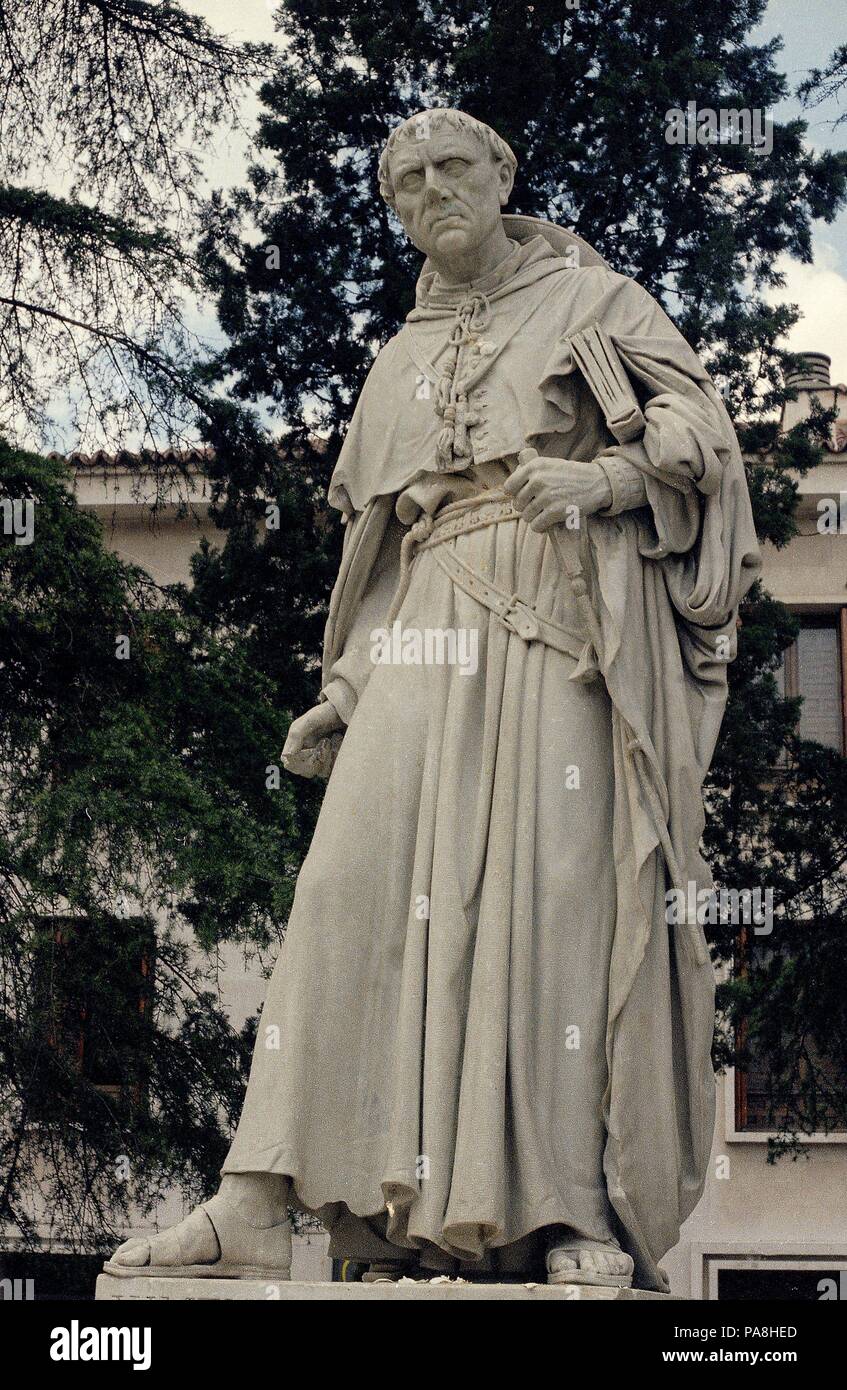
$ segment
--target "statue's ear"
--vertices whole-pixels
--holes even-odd
[[[509,200],[514,182],[514,171],[506,161],[503,160],[498,163],[499,197],[501,206],[505,206]]]

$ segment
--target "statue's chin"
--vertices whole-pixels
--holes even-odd
[[[469,233],[465,226],[448,226],[437,230],[433,236],[431,250],[438,260],[448,262],[455,257],[463,257],[474,248],[474,239]]]

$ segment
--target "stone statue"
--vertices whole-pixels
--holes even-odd
[[[296,772],[333,771],[263,1012],[243,1113],[217,1195],[171,1231],[123,1244],[105,1268],[118,1275],[285,1277],[290,1263],[288,1206],[319,1214],[331,1233],[330,1253],[365,1262],[370,1280],[477,1273],[667,1291],[659,1263],[702,1193],[714,1125],[713,970],[700,925],[669,923],[668,893],[711,883],[698,849],[704,819],[701,789],[721,723],[739,604],[760,564],[741,456],[725,408],[697,358],[652,297],[565,229],[503,212],[517,165],[511,148],[489,127],[454,109],[423,112],[394,129],[380,160],[380,191],[425,259],[407,323],[375,358],[328,490],[346,525],[343,552],[327,624],[321,702],[292,724],[283,759]]]

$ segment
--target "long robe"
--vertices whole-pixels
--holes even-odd
[[[287,1174],[300,1205],[344,1219],[371,1218],[392,1248],[436,1251],[473,1263],[558,1223],[600,1240],[615,1234],[633,1255],[641,1287],[666,1288],[658,1262],[702,1192],[715,1115],[711,1059],[714,977],[702,930],[695,922],[669,928],[665,908],[667,887],[711,882],[699,852],[703,783],[723,713],[739,601],[757,571],[758,555],[740,454],[726,412],[699,362],[655,302],[634,283],[602,267],[572,270],[540,236],[519,245],[497,271],[468,287],[447,287],[425,269],[408,323],[379,355],[360,398],[329,492],[347,516],[344,552],[327,624],[323,689],[347,723],[264,1009],[243,1115],[225,1170]],[[502,478],[527,444],[561,457],[606,459],[640,474],[648,505],[582,522],[581,547],[595,623],[589,634],[549,541],[518,520],[467,532],[448,542],[460,559],[585,639],[582,659],[521,637],[451,582],[429,549],[418,554],[398,617],[403,629],[474,629],[479,639],[479,668],[374,664],[370,634],[384,619],[398,582],[403,520]],[[616,445],[569,349],[572,334],[595,322],[608,332],[640,395],[647,428],[635,443]],[[466,404],[457,478],[443,472],[444,396],[439,394],[452,328],[463,311],[473,330],[460,364]]]

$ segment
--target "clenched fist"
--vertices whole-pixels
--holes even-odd
[[[330,701],[315,706],[292,722],[281,756],[284,767],[289,771],[302,776],[328,776],[333,754],[338,749],[323,745],[323,741],[345,728],[344,722]]]
[[[502,486],[512,497],[515,507],[534,531],[542,532],[568,519],[568,507],[578,507],[580,514],[590,515],[611,504],[613,498],[610,484],[602,467],[596,463],[540,456],[531,448],[520,452],[518,466]]]

